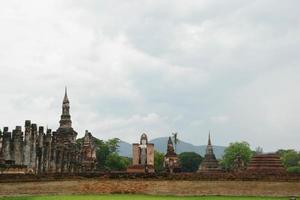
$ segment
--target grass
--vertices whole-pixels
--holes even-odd
[[[54,200],[253,200],[286,200],[290,199],[288,197],[284,198],[260,197],[230,197],[214,196],[192,197],[184,197],[166,196],[162,196],[140,195],[73,195],[59,196],[52,195],[54,196],[34,196],[12,197],[1,197],[0,200]]]

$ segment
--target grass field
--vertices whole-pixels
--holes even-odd
[[[58,196],[52,195],[54,196],[38,196],[16,197],[4,197],[0,198],[0,200],[54,200],[253,200],[286,200],[290,199],[288,197],[284,198],[261,197],[223,197],[219,196],[199,197],[184,197],[166,196],[162,196],[140,195],[78,195],[62,196]]]

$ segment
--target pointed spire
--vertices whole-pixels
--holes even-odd
[[[65,94],[64,98],[63,103],[69,103],[69,101],[67,93],[67,86],[65,86]]]
[[[209,132],[208,145],[212,146],[211,145],[211,141],[210,134],[210,130]]]

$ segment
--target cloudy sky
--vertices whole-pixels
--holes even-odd
[[[214,0],[130,0],[126,1],[108,0],[43,0],[12,0],[0,2],[0,127],[22,125],[27,118],[41,125],[56,129],[58,125],[65,84],[68,87],[73,125],[81,137],[87,128],[97,137],[104,139],[115,137],[131,142],[137,141],[142,132],[147,132],[150,138],[170,135],[173,131],[179,132],[179,139],[196,144],[206,144],[208,131],[211,130],[213,143],[219,145],[226,145],[234,141],[248,141],[252,147],[262,146],[265,151],[273,151],[279,148],[294,148],[300,150],[300,0],[228,0],[224,1]]]

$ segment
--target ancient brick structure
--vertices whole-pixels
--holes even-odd
[[[247,171],[262,173],[282,173],[286,172],[282,163],[279,156],[277,154],[273,153],[270,153],[266,154],[260,154],[253,156],[247,168]]]
[[[96,167],[96,148],[94,143],[94,139],[91,133],[87,131],[86,132],[81,145],[81,156],[82,170],[85,171],[94,171]]]
[[[148,142],[147,134],[143,133],[140,139],[140,143],[135,143],[132,145],[133,149],[133,151],[132,166],[128,167],[127,172],[132,173],[153,173],[154,171],[154,144]]]
[[[25,167],[27,173],[41,174],[46,173],[71,173],[91,171],[95,170],[96,157],[95,153],[96,149],[93,143],[94,138],[92,137],[91,133],[86,133],[82,144],[77,144],[76,142],[77,132],[72,128],[72,124],[70,112],[70,103],[67,95],[67,91],[65,91],[62,108],[62,113],[59,128],[54,132],[47,128],[45,133],[44,127],[39,127],[35,124],[31,124],[31,121],[27,120],[25,122],[24,134],[21,126],[17,126],[15,130],[10,133],[8,127],[4,127],[2,137],[0,137],[0,165],[2,162],[2,168],[5,167],[12,170],[6,173],[14,172],[15,174],[18,168],[23,172]]]
[[[5,162],[3,155],[2,148],[2,143],[3,137],[2,136],[2,132],[0,132],[0,165],[4,164]]]
[[[176,153],[175,152],[173,144],[171,137],[169,137],[167,147],[167,152],[165,156],[164,157],[164,167],[167,172],[171,173],[175,172],[179,172],[180,171],[180,167],[179,160]]]
[[[221,170],[218,164],[218,162],[213,151],[213,147],[211,141],[210,135],[209,133],[208,144],[206,149],[206,153],[204,158],[202,162],[199,167],[198,172],[216,172]]]

